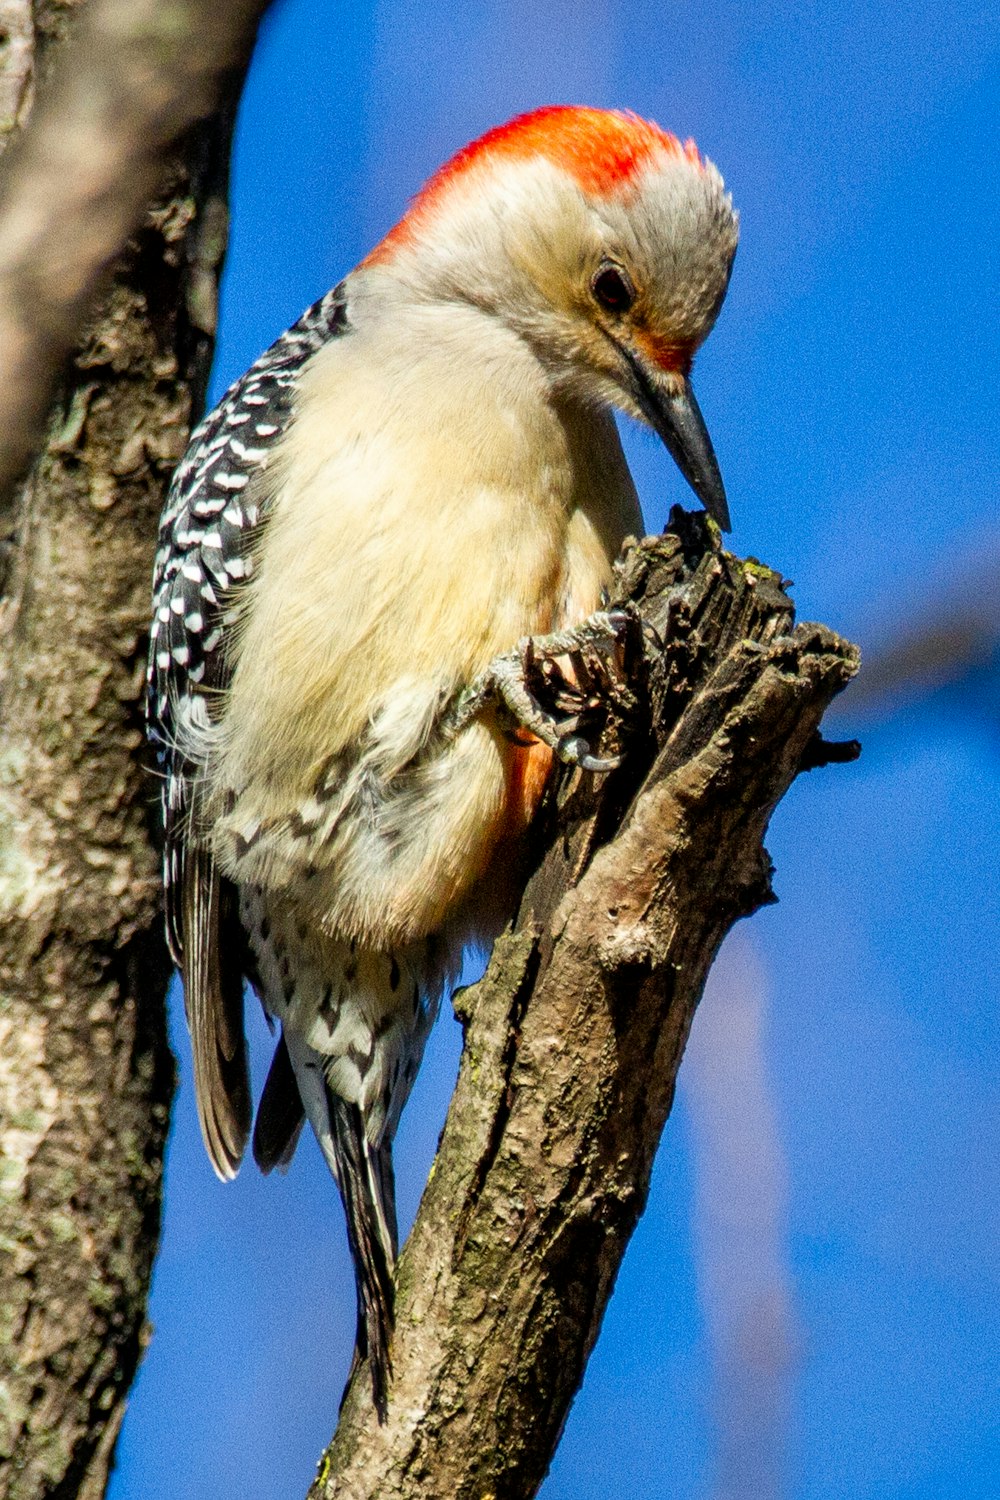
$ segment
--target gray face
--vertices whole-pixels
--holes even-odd
[[[693,355],[711,329],[726,293],[737,240],[736,217],[716,170],[670,159],[655,172],[648,172],[631,193],[602,205],[602,247],[597,265],[590,268],[580,310],[599,338],[590,344],[593,364],[616,380],[620,393],[618,403],[646,421],[658,433],[702,503],[723,530],[729,530],[729,513],[723,483],[708,433],[688,378]]]
[[[737,220],[717,170],[710,165],[698,169],[686,160],[667,159],[659,170],[649,170],[626,198],[609,200],[602,212],[612,242],[633,279],[636,295],[633,313],[637,326],[645,329],[655,345],[697,348],[710,331],[726,293],[738,238]]]

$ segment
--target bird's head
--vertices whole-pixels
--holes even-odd
[[[472,303],[501,318],[532,345],[554,388],[586,401],[614,405],[655,428],[711,516],[728,530],[728,508],[719,469],[689,378],[693,356],[711,329],[725,295],[737,242],[737,218],[718,172],[695,148],[631,113],[556,105],[519,117],[465,147],[429,181],[400,223],[363,264],[391,267],[420,297]]]

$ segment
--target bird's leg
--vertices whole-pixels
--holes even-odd
[[[629,645],[642,635],[638,616],[629,609],[595,613],[570,630],[522,639],[516,649],[500,656],[461,694],[442,728],[452,737],[487,708],[498,712],[504,728],[525,731],[551,747],[560,759],[588,771],[609,772],[621,764],[621,756],[601,757],[594,754],[591,741],[582,730],[587,720],[597,720],[598,732],[608,709],[611,690],[621,685],[625,657]]]

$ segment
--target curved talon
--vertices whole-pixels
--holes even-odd
[[[623,759],[622,755],[604,758],[587,755],[578,762],[581,768],[590,772],[607,773],[616,769],[621,766]]]
[[[630,640],[644,643],[651,640],[655,648],[662,649],[662,642],[656,630],[633,605],[627,605],[604,614],[602,618],[605,623],[606,636],[603,642],[598,639],[593,643],[599,648],[618,650],[627,647]]]
[[[589,772],[606,773],[618,768],[622,762],[621,756],[603,758],[592,755],[588,742],[581,735],[566,735],[561,738],[555,747],[557,755],[565,763],[577,766]]]
[[[562,761],[597,774],[613,771],[624,758],[595,756],[587,739],[575,729],[583,717],[600,709],[603,695],[597,688],[608,679],[613,683],[616,670],[592,658],[610,656],[643,619],[629,606],[595,614],[572,629],[539,637],[524,636],[515,650],[497,657],[488,668],[459,695],[441,728],[452,740],[473,717],[494,705],[500,712],[500,731],[517,741],[522,731],[550,746]],[[528,684],[529,675],[542,672],[541,698],[552,701],[547,708]],[[569,657],[573,675],[567,675],[554,658]]]

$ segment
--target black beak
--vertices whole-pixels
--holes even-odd
[[[665,445],[707,512],[725,532],[731,529],[730,515],[720,470],[704,420],[688,379],[679,373],[661,381],[650,375],[637,356],[624,350],[633,376],[633,393],[644,415]]]

